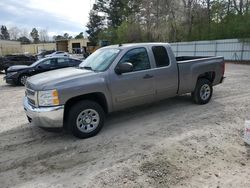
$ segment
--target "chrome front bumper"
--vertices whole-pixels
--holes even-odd
[[[28,102],[28,101],[27,97],[24,97],[23,104],[25,112],[27,116],[34,124],[35,125],[39,127],[50,128],[62,128],[63,126],[63,120],[64,110],[64,106],[50,107],[41,107],[39,108],[31,106]]]

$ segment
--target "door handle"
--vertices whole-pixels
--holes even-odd
[[[154,77],[153,75],[147,74],[142,78],[145,79],[150,79]]]

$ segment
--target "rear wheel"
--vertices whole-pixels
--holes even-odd
[[[18,82],[19,80],[19,84],[24,86],[26,83],[27,79],[29,76],[25,74],[24,74],[20,76]]]
[[[195,103],[200,104],[207,104],[210,100],[212,96],[213,92],[212,84],[208,79],[204,79],[202,78],[197,81],[196,87],[193,93],[192,94],[192,99],[193,99]]]
[[[94,136],[100,131],[104,124],[105,118],[105,114],[102,107],[97,103],[93,101],[86,100],[75,104],[76,105],[72,106],[69,112],[67,122],[67,126],[69,130],[73,133],[73,135],[79,138],[88,138]]]

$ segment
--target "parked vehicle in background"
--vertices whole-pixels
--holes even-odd
[[[45,57],[47,57],[60,56],[69,57],[69,54],[66,52],[61,51],[57,51],[51,54],[46,55]]]
[[[46,57],[44,56],[51,54],[55,52],[55,50],[46,50],[39,52],[36,56],[36,57],[38,60],[44,58]]]
[[[161,100],[171,97],[188,93],[192,93],[192,98],[196,104],[205,104],[209,102],[213,93],[213,86],[220,84],[224,78],[224,74],[225,66],[223,57],[175,57],[169,44],[163,43],[144,43],[142,44],[136,44],[118,45],[101,48],[88,57],[78,68],[69,68],[45,73],[34,76],[27,80],[26,89],[27,96],[24,99],[24,108],[29,120],[39,127],[50,128],[56,128],[63,127],[68,129],[76,136],[80,138],[87,138],[96,135],[101,129],[104,124],[105,116],[108,113],[143,104]]]
[[[3,66],[4,57],[0,57],[0,71],[3,71],[5,69],[1,66]]]
[[[19,65],[30,65],[36,61],[36,58],[34,56],[28,55],[9,55],[2,57],[0,61],[0,71],[5,70],[6,73],[6,71],[10,66]]]
[[[27,78],[36,74],[44,72],[62,68],[79,66],[79,65],[82,61],[78,59],[71,58],[65,57],[49,57],[51,58],[46,58],[39,60],[31,65],[29,66],[21,65],[17,66],[13,66],[9,68],[8,69],[5,77],[6,83],[17,85],[25,85]]]

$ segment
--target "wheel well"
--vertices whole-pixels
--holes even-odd
[[[108,113],[108,107],[106,99],[104,94],[102,93],[96,92],[98,93],[95,93],[87,94],[75,97],[72,98],[67,101],[65,105],[64,116],[64,122],[66,119],[67,115],[66,115],[69,111],[71,106],[72,106],[78,102],[82,100],[91,100],[97,102],[103,109],[105,113]]]
[[[204,73],[200,75],[199,75],[198,79],[199,79],[203,78],[208,79],[212,84],[215,78],[215,72],[207,72],[205,73]]]
[[[26,73],[21,73],[18,77],[19,80],[21,76],[25,75],[30,76],[30,74]]]
[[[21,85],[20,84],[22,85],[20,80],[23,75],[27,75],[28,77],[31,76],[27,73],[22,73],[18,76],[17,80],[17,84]]]

